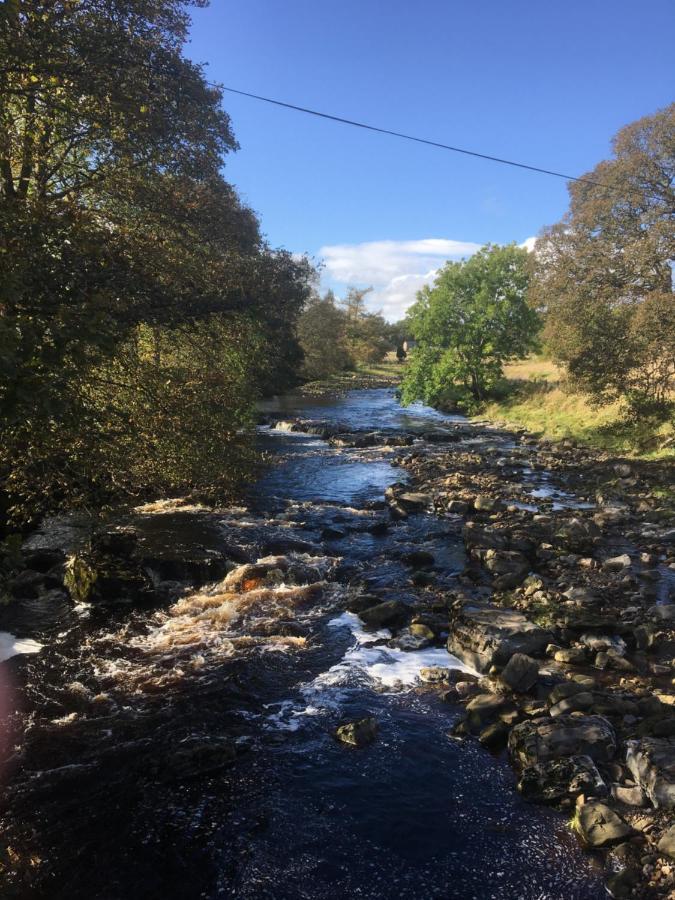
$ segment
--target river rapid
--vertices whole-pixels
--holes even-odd
[[[461,898],[465,900],[589,900],[606,896],[601,870],[580,848],[563,815],[520,799],[505,754],[492,754],[476,742],[450,736],[463,708],[418,681],[421,667],[436,665],[470,669],[439,645],[413,650],[395,644],[386,628],[367,631],[345,600],[358,592],[415,604],[431,590],[406,561],[419,550],[433,555],[433,591],[451,591],[466,564],[459,517],[422,512],[391,522],[383,501],[386,487],[407,478],[396,462],[398,437],[419,440],[461,430],[461,440],[503,449],[511,446],[509,436],[420,406],[402,409],[391,389],[374,389],[321,400],[290,397],[268,403],[258,439],[273,461],[240,509],[215,510],[165,503],[149,504],[136,514],[159,539],[192,541],[232,556],[227,577],[171,596],[162,603],[140,609],[128,603],[74,604],[58,592],[3,609],[0,627],[24,644],[5,643],[8,659],[1,664],[0,710],[4,724],[2,896],[14,898],[306,898]],[[355,432],[385,431],[392,443],[342,448],[298,429],[297,417]],[[335,740],[337,726],[369,715],[380,727],[375,742],[358,750]],[[52,523],[33,539],[37,546],[77,544],[83,523]],[[533,502],[556,491],[542,471],[528,473]],[[257,570],[240,567],[263,559]]]

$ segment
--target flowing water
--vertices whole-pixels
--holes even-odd
[[[260,429],[260,441],[277,461],[252,489],[248,507],[217,512],[158,503],[140,510],[137,519],[159,534],[197,533],[204,547],[237,547],[237,560],[265,560],[260,571],[238,573],[149,610],[122,604],[103,607],[36,601],[5,612],[3,623],[20,644],[6,643],[7,651],[20,653],[1,664],[0,710],[7,724],[4,817],[4,897],[67,898],[338,898],[514,898],[588,900],[605,896],[601,874],[580,850],[562,815],[521,801],[507,760],[470,741],[456,741],[447,735],[463,710],[420,685],[417,676],[422,665],[462,665],[441,647],[409,652],[388,644],[389,631],[367,632],[343,604],[348,587],[414,602],[415,590],[402,556],[412,548],[433,553],[438,588],[451,588],[465,562],[458,521],[419,513],[384,530],[372,527],[389,519],[381,501],[387,485],[406,479],[390,448],[342,449],[282,425]],[[458,420],[422,407],[403,410],[389,390],[369,390],[322,402],[288,398],[266,408],[268,413],[340,423],[352,430],[379,429],[393,433],[453,430]],[[334,740],[336,726],[368,715],[379,720],[379,738],[367,748],[355,750]],[[508,438],[478,430],[475,439],[508,450]]]

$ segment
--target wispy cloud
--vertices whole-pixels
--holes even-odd
[[[325,270],[329,280],[338,285],[372,285],[375,289],[368,302],[370,309],[381,311],[390,322],[400,319],[415,299],[416,292],[425,284],[431,283],[437,271],[446,260],[466,258],[480,249],[480,244],[449,239],[427,238],[413,241],[383,241],[323,246],[319,252],[325,263]]]

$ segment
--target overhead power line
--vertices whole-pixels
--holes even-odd
[[[610,186],[585,177],[579,177],[532,165],[450,145],[444,143],[407,134],[319,111],[222,85],[212,85],[224,91],[250,98],[270,104],[343,124],[461,154],[563,179],[587,184],[607,190],[616,190]]]

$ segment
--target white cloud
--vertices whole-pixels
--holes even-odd
[[[537,236],[529,237],[518,246],[532,252],[534,248],[537,239]]]
[[[481,245],[476,243],[434,238],[428,238],[411,241],[382,241],[325,246],[320,249],[319,254],[324,260],[326,273],[330,281],[339,284],[373,285],[375,291],[367,297],[370,310],[381,311],[390,322],[400,319],[415,299],[416,292],[425,284],[431,283],[437,271],[446,260],[466,258],[477,251]]]

